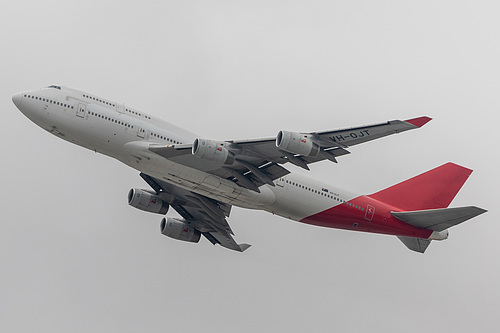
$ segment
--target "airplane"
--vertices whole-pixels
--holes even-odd
[[[339,157],[349,154],[349,147],[397,133],[422,127],[432,119],[426,116],[405,120],[395,120],[377,124],[343,129],[312,132],[294,132],[282,130],[275,136],[265,138],[218,141],[203,138],[155,117],[123,104],[82,91],[59,85],[51,85],[45,88],[20,92],[12,97],[13,103],[30,120],[53,135],[72,143],[111,157],[139,171],[141,177],[152,189],[131,189],[128,194],[128,205],[143,211],[164,215],[172,208],[183,218],[163,216],[159,228],[163,235],[182,241],[198,243],[202,235],[213,244],[243,253],[250,245],[236,242],[227,220],[233,206],[266,211],[288,219],[317,226],[397,236],[410,250],[423,253],[432,241],[448,239],[448,228],[487,212],[481,208],[473,206],[447,208],[471,173],[470,169],[451,163],[447,163],[417,176],[370,195],[359,195],[338,188],[321,180],[314,180],[290,171],[289,166],[309,170],[309,164],[325,160],[337,163]]]

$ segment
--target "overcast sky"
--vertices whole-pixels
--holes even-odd
[[[498,189],[499,185],[498,129],[500,104],[500,22],[498,1],[112,1],[44,1],[7,1],[0,12],[1,60],[0,100],[3,117],[0,145],[2,151],[0,241],[0,331],[5,332],[267,332],[363,332],[448,332],[499,331],[500,290]],[[309,176],[355,192],[369,194],[450,161],[475,170],[451,206],[476,205],[490,212],[451,229],[449,240],[432,243],[424,255],[409,251],[397,238],[308,226],[265,213],[234,208],[229,220],[238,241],[254,245],[243,254],[212,246],[206,239],[192,245],[164,237],[159,231],[160,216],[139,211],[127,206],[127,191],[132,187],[148,188],[137,172],[116,161],[58,139],[31,123],[11,102],[11,96],[18,91],[38,88],[57,82],[133,106],[211,139],[237,139],[275,136],[279,130],[309,131],[340,128],[427,115],[434,119],[423,128],[355,147],[336,164],[324,161],[312,166]]]

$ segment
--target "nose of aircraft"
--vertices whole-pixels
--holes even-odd
[[[22,93],[19,93],[15,94],[12,98],[13,103],[15,104],[17,108],[19,108],[22,100],[23,95]]]

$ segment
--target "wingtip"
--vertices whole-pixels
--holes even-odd
[[[409,123],[419,128],[423,126],[431,120],[432,120],[432,118],[425,116],[422,117],[414,118],[413,119],[405,120],[405,122]]]
[[[244,244],[238,244],[239,247],[241,252],[243,252],[249,248],[252,245],[248,244],[242,243]]]
[[[488,210],[478,207],[474,206],[475,210],[476,210],[477,214],[476,216],[488,212]]]

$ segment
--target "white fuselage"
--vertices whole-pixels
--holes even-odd
[[[65,87],[53,86],[45,89],[23,92],[12,98],[20,110],[30,119],[38,125],[53,134],[65,140],[114,158],[141,172],[183,188],[228,204],[253,209],[261,209],[297,221],[318,213],[352,199],[355,195],[337,189],[330,185],[298,175],[290,174],[275,181],[276,186],[264,185],[260,187],[260,193],[241,187],[232,181],[172,161],[148,150],[150,143],[169,145],[191,144],[198,136],[152,116],[120,104],[80,91]]]

